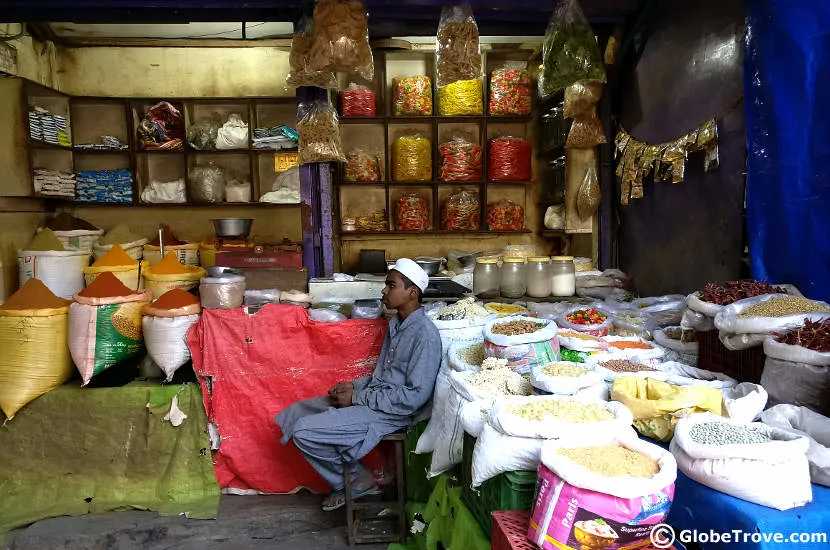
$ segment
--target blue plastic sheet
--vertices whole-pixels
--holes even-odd
[[[830,301],[830,2],[815,0],[747,0],[745,78],[748,165],[747,196],[747,225],[753,277],[774,282],[795,284],[807,297]]]

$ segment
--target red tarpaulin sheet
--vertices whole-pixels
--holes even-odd
[[[215,471],[221,487],[275,493],[289,493],[302,486],[321,493],[330,490],[329,486],[308,464],[292,444],[280,445],[281,430],[273,421],[276,415],[295,401],[323,395],[335,384],[371,374],[379,354],[387,326],[386,320],[351,320],[335,323],[322,323],[309,320],[306,310],[302,307],[286,305],[266,305],[257,313],[248,316],[241,308],[229,310],[204,309],[201,319],[188,333],[187,342],[192,354],[194,367],[203,389],[204,402],[209,421],[217,425],[222,442],[214,457]]]

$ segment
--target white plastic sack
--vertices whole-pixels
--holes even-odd
[[[89,266],[90,252],[83,250],[68,250],[64,251],[18,251],[19,282],[21,286],[31,278],[39,279],[58,297],[71,300],[75,294],[84,288],[84,268]]]
[[[678,468],[686,475],[702,484],[740,499],[781,510],[785,510],[804,505],[812,500],[809,467],[806,455],[809,445],[808,438],[759,423],[749,424],[768,434],[773,440],[768,442],[749,445],[711,445],[696,443],[690,436],[691,429],[700,422],[724,422],[742,425],[748,425],[708,413],[701,413],[680,419],[675,428],[675,434],[669,448],[677,461]]]
[[[675,361],[693,366],[697,366],[699,351],[699,345],[697,341],[684,343],[679,340],[673,339],[668,336],[665,331],[669,329],[679,329],[682,327],[667,327],[664,329],[658,329],[654,331],[653,336],[655,342],[665,349],[664,361]]]
[[[571,305],[567,302],[528,302],[527,307],[530,314],[538,318],[554,320],[562,314]]]
[[[248,148],[248,124],[237,114],[233,113],[229,115],[226,123],[218,129],[216,141],[216,149],[220,150],[233,149],[244,149]]]
[[[251,201],[252,189],[251,182],[247,181],[241,182],[235,179],[232,179],[227,182],[225,192],[227,202],[247,203]]]
[[[560,328],[580,332],[586,332],[598,336],[603,336],[608,334],[611,330],[613,326],[613,313],[603,307],[603,304],[594,303],[589,305],[578,305],[572,306],[567,309],[556,319],[556,323]],[[578,310],[591,309],[596,309],[606,316],[606,320],[601,323],[590,325],[584,325],[573,323],[567,320],[567,315]]]
[[[750,334],[730,333],[723,331],[719,331],[719,339],[725,348],[731,351],[740,351],[760,346],[768,335],[767,333],[755,334]]]
[[[176,370],[190,360],[191,356],[186,340],[187,333],[191,326],[199,320],[199,314],[174,317],[167,318],[145,315],[142,320],[145,344],[149,357],[159,366],[166,376],[166,381],[171,381]]]
[[[644,361],[636,361],[628,358],[620,353],[621,349],[614,352],[603,352],[590,355],[585,360],[586,364],[591,366],[594,370],[602,374],[603,378],[606,382],[612,382],[618,378],[624,376],[636,376],[642,378],[653,378],[659,380],[665,380],[667,374],[661,371],[657,370],[655,366],[660,363],[657,361],[650,362]],[[652,369],[635,372],[619,372],[611,370],[602,366],[602,363],[610,360],[628,360],[635,363],[643,365]]]
[[[768,395],[763,386],[757,384],[746,382],[742,382],[733,387],[722,390],[723,398],[723,411],[725,416],[735,421],[748,423],[753,421],[759,416],[766,406],[768,399]]]
[[[591,352],[607,349],[607,343],[600,338],[591,335],[570,330],[558,330],[557,336],[560,346],[574,351]]]
[[[722,390],[734,387],[739,383],[736,380],[722,373],[718,373],[690,366],[685,364],[672,361],[666,361],[654,367],[667,375],[663,381],[678,386],[693,386],[702,385]]]
[[[432,454],[431,466],[427,475],[430,478],[440,475],[462,461],[464,431],[461,421],[461,411],[464,405],[469,402],[451,388],[447,399],[442,402],[443,408],[438,413],[442,421],[440,425]]]
[[[657,445],[640,440],[630,426],[624,430],[614,433],[598,433],[593,431],[575,439],[547,440],[542,447],[541,462],[566,482],[577,487],[623,498],[634,498],[658,493],[676,481],[677,473],[677,464],[672,454]],[[586,446],[601,446],[603,445],[618,445],[643,454],[657,461],[659,469],[657,474],[648,479],[629,477],[608,477],[593,472],[557,452],[562,449]]]
[[[803,325],[805,320],[819,321],[830,317],[830,313],[821,312],[773,317],[753,316],[743,317],[739,315],[747,309],[762,302],[777,298],[790,296],[786,294],[768,294],[738,301],[723,308],[715,317],[715,326],[722,332],[738,334],[765,334],[783,331]],[[817,305],[830,307],[827,303],[817,301]]]
[[[442,321],[437,319],[438,311],[429,313],[428,317],[438,329],[441,337],[443,354],[442,357],[442,366],[448,366],[448,352],[454,342],[461,341],[468,341],[472,343],[476,341],[482,341],[484,337],[483,333],[485,325],[490,321],[497,319],[497,314],[466,319],[450,321]]]
[[[153,181],[141,192],[141,201],[147,203],[183,203],[187,202],[186,191],[186,186],[184,178],[165,182]]]
[[[610,401],[610,390],[609,386],[604,380],[588,387],[583,388],[576,392],[573,396],[574,399],[589,401]]]
[[[801,346],[790,345],[779,342],[777,338],[773,336],[768,336],[764,342],[764,351],[766,356],[771,358],[778,359],[795,363],[804,363],[819,366],[830,366],[830,352],[817,352]]]
[[[488,424],[505,434],[521,437],[550,439],[574,437],[579,437],[587,432],[596,433],[617,433],[630,427],[633,422],[633,416],[626,406],[618,402],[608,402],[600,401],[590,402],[569,397],[553,396],[529,396],[527,397],[506,397],[496,400],[487,415]],[[512,408],[519,406],[548,400],[576,402],[582,404],[596,404],[611,413],[612,418],[608,420],[585,422],[574,422],[548,416],[539,421],[534,421],[522,418],[511,412]]]
[[[794,433],[809,438],[809,446],[807,454],[810,470],[811,482],[830,487],[830,419],[806,408],[792,405],[781,404],[764,411],[761,415],[761,421],[770,426]]]
[[[665,354],[664,350],[658,345],[654,343],[650,343],[641,338],[637,337],[607,336],[603,338],[608,344],[608,353],[618,354],[627,359],[649,365],[653,365],[662,361]],[[640,342],[651,346],[651,349],[644,349],[628,348],[624,349],[616,348],[610,344],[614,342]]]
[[[762,375],[760,381],[768,393],[770,405],[788,404],[804,406],[826,415],[830,414],[830,367],[813,365],[806,363],[798,363],[767,357],[765,361]]]
[[[471,346],[480,346],[482,351],[482,357],[484,353],[483,342],[483,338],[479,341],[459,341],[453,342],[448,352],[448,363],[451,369],[458,372],[472,371],[474,372],[480,370],[480,365],[475,365],[468,363],[459,355],[459,351],[467,348]]]
[[[496,319],[488,322],[484,329],[485,343],[485,356],[508,359],[508,366],[520,374],[528,374],[534,366],[559,360],[559,343],[557,337],[557,325],[553,321],[522,316],[511,316],[501,319]],[[497,334],[492,331],[494,325],[513,321],[528,321],[542,325],[540,329],[532,333],[517,335],[509,335]]]
[[[431,453],[434,449],[443,419],[441,413],[444,407],[444,402],[448,399],[451,389],[449,377],[450,372],[448,367],[442,365],[437,376],[431,404],[432,412],[427,426],[417,442],[415,452],[417,454]]]
[[[715,329],[714,321],[714,317],[703,314],[691,308],[688,307],[683,313],[681,319],[680,326],[685,329],[693,329],[699,332],[707,332]]]
[[[556,363],[566,363],[578,367],[588,369],[588,372],[580,376],[553,376],[544,372],[545,365],[534,367],[531,371],[531,384],[538,389],[554,394],[563,395],[573,395],[584,388],[594,385],[603,381],[603,375],[592,369],[590,365],[561,361]]]
[[[545,440],[541,439],[510,436],[501,433],[491,426],[485,425],[478,438],[474,449],[472,463],[472,486],[477,487],[486,481],[502,473],[512,471],[527,471],[536,470],[539,466],[542,446]]]
[[[324,308],[309,309],[309,320],[326,323],[343,321],[347,319],[347,317],[341,313]]]
[[[477,401],[473,402],[465,401],[462,406],[461,411],[461,422],[465,432],[476,438],[479,437],[486,423],[486,414],[490,404],[488,401]]]

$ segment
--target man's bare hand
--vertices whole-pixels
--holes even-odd
[[[351,406],[352,402],[352,398],[354,390],[354,386],[352,382],[346,382],[337,384],[330,389],[328,395],[329,399],[333,406],[340,408]]]

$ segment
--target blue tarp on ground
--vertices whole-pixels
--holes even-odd
[[[830,300],[830,2],[815,0],[747,0],[745,78],[748,165],[747,196],[747,225],[753,276],[773,282],[793,283],[807,296],[814,299]]]

